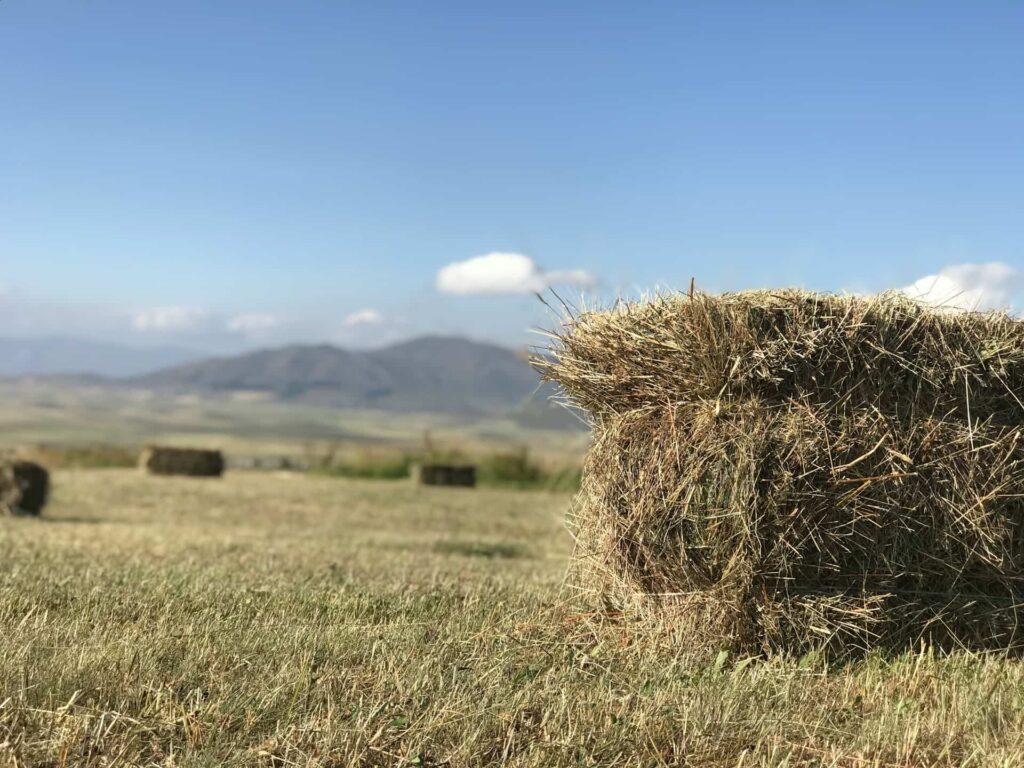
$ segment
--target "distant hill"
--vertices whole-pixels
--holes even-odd
[[[64,336],[0,338],[0,377],[71,375],[83,374],[113,378],[134,376],[150,371],[198,359],[202,355],[194,350],[172,347],[137,347]]]
[[[176,366],[130,379],[129,384],[162,391],[196,393],[258,392],[278,400],[336,407],[401,412],[434,412],[473,416],[507,415],[531,427],[567,427],[578,423],[567,411],[550,403],[551,385],[541,386],[538,376],[521,353],[503,347],[450,337],[424,337],[380,349],[367,351],[351,351],[328,345],[296,345],[247,353],[239,356],[213,358]]]

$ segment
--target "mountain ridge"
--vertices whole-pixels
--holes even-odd
[[[234,392],[263,393],[277,400],[326,406],[397,412],[432,412],[477,416],[507,413],[534,422],[556,421],[565,427],[572,416],[549,402],[555,388],[541,381],[523,352],[492,344],[452,336],[424,336],[376,349],[352,350],[328,344],[295,344],[191,362],[125,380],[124,384],[173,393],[224,394]]]
[[[553,384],[541,382],[525,351],[455,336],[423,336],[379,348],[358,351],[324,343],[294,344],[254,350],[238,354],[201,357],[127,376],[111,376],[82,367],[74,371],[22,373],[13,377],[26,379],[41,378],[69,386],[108,387],[146,390],[165,395],[232,396],[244,393],[280,402],[396,413],[438,413],[473,419],[485,417],[510,418],[525,426],[544,428],[579,428],[579,420],[550,401],[557,390]]]

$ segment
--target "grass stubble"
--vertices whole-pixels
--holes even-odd
[[[588,611],[563,583],[572,544],[563,524],[569,496],[549,493],[418,489],[410,485],[281,474],[231,473],[223,480],[149,478],[124,470],[73,470],[56,472],[53,503],[42,520],[0,520],[0,766],[487,766],[1024,766],[1024,679],[1019,662],[990,654],[870,656],[839,667],[815,657],[766,661],[695,653],[673,627],[619,621],[614,613]]]

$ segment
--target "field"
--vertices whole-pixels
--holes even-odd
[[[443,446],[454,445],[475,452],[527,444],[536,455],[579,456],[590,442],[587,430],[529,429],[507,418],[472,418],[432,413],[394,413],[322,407],[233,396],[164,395],[151,391],[45,380],[0,380],[0,448],[35,443],[79,446],[97,444],[134,447],[150,442],[225,449],[230,456],[302,456],[310,449],[334,444],[403,447],[420,446],[426,433]]]
[[[0,766],[489,766],[1024,766],[1024,674],[1018,662],[992,656],[911,654],[830,668],[817,658],[768,662],[727,657],[696,658],[669,628],[631,624],[585,604],[563,582],[572,543],[563,523],[570,496],[536,492],[418,489],[404,482],[360,481],[282,473],[231,472],[223,481],[149,478],[124,470],[58,471],[52,503],[43,519],[0,519]]]

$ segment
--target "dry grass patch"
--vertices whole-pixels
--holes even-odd
[[[172,478],[154,480],[130,471],[57,471],[47,518],[0,520],[0,766],[525,766],[979,766],[1020,766],[1024,749],[1024,673],[1019,662],[981,655],[870,657],[853,665],[829,667],[817,657],[764,663],[726,654],[696,655],[684,634],[670,624],[641,626],[621,621],[612,613],[583,611],[561,587],[572,543],[562,523],[569,498],[546,493],[421,491],[411,486],[284,475],[230,473],[220,482]],[[446,550],[445,541],[521,547],[530,557],[487,557]]]

